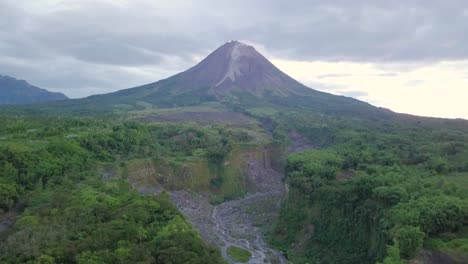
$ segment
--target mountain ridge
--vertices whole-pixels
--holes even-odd
[[[56,92],[51,92],[47,90],[30,84],[26,80],[21,80],[8,76],[4,75],[0,75],[0,105],[12,105],[29,104],[56,101],[68,99],[68,97],[62,93]]]

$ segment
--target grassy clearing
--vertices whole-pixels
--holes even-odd
[[[248,112],[253,115],[259,117],[271,117],[277,114],[278,111],[276,109],[269,107],[253,107],[255,108],[251,108],[247,109]]]
[[[231,246],[227,248],[227,253],[229,257],[238,262],[245,263],[247,263],[250,259],[252,255],[251,252],[242,248],[234,246]]]

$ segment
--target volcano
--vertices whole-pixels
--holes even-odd
[[[147,107],[165,108],[193,106],[211,102],[216,102],[239,110],[254,107],[290,108],[314,111],[322,114],[381,117],[388,116],[391,112],[352,98],[324,93],[305,86],[284,73],[270,62],[253,47],[237,41],[230,41],[221,46],[192,68],[168,78],[152,83],[107,94],[91,96],[87,98],[68,101],[64,103],[58,103],[62,109],[71,109],[75,111],[88,112],[93,111],[136,110]]]
[[[201,87],[210,87],[209,92],[218,98],[222,98],[227,94],[240,92],[250,94],[261,98],[266,92],[283,96],[292,95],[296,95],[307,92],[309,89],[287,75],[276,67],[252,47],[237,41],[231,41],[223,45],[195,66],[177,76],[181,82]]]

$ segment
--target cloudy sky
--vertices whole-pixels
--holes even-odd
[[[165,1],[149,0],[0,0],[0,74],[12,76],[53,91],[60,91],[74,98],[113,91],[159,80],[190,67],[226,41],[240,40],[253,45],[283,71],[314,89],[350,96],[399,112],[430,116],[468,118],[468,2],[464,0],[335,0],[300,0],[296,1],[246,0],[229,1],[203,0],[192,1],[178,0]]]

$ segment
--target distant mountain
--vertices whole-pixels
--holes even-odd
[[[86,98],[50,103],[46,105],[28,107],[27,110],[32,112],[43,111],[58,114],[68,113],[77,114],[88,114],[117,112],[121,113],[134,110],[141,110],[151,108],[166,108],[194,106],[206,103],[216,102],[238,112],[251,111],[255,108],[273,108],[277,110],[309,111],[320,114],[374,119],[391,118],[396,115],[389,110],[376,107],[364,102],[349,97],[333,95],[315,90],[305,86],[284,73],[276,67],[252,47],[237,41],[230,41],[221,46],[192,68],[168,78],[152,83],[111,93],[91,96]]]
[[[282,107],[291,109],[312,111],[323,114],[379,118],[393,116],[394,113],[386,109],[375,107],[369,104],[352,98],[334,95],[318,91],[305,86],[282,72],[251,46],[235,41],[230,41],[221,46],[192,68],[163,80],[138,87],[122,90],[113,93],[91,96],[87,98],[67,101],[58,103],[48,110],[60,109],[60,111],[70,111],[76,113],[91,113],[97,111],[123,111],[143,109],[151,106],[159,108],[189,106],[197,105],[208,102],[217,102],[239,110],[257,107],[271,107],[278,109]]]
[[[55,92],[50,92],[44,89],[31,85],[27,82],[23,80],[19,80],[8,76],[4,76],[0,75],[0,105],[8,105],[29,104],[43,102],[56,101],[61,100],[68,99],[68,97],[61,93]]]

